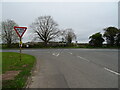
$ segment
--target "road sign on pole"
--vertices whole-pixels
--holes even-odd
[[[27,28],[28,27],[19,27],[15,26],[14,29],[19,37],[20,37],[20,62],[21,60],[21,54],[22,50],[21,52],[22,44],[22,37],[25,32]]]
[[[22,37],[25,32],[27,28],[28,27],[16,27],[15,25],[14,29],[20,38],[22,38]]]

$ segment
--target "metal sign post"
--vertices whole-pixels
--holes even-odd
[[[21,60],[21,48],[22,46],[21,47],[22,43],[21,44],[22,41],[20,36],[20,62]]]
[[[20,45],[19,43],[20,47],[20,60],[21,62],[21,57],[22,49],[21,51],[22,47],[22,37],[25,32],[27,28],[28,27],[16,27],[15,25],[14,29],[19,37],[20,37]]]

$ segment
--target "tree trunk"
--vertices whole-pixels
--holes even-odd
[[[8,42],[7,45],[8,48],[12,47],[11,46],[11,42]]]
[[[44,46],[47,47],[47,43],[49,42],[45,41],[44,42]]]
[[[114,37],[111,37],[110,41],[110,45],[113,46],[114,44]]]

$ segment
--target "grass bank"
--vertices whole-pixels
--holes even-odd
[[[13,71],[19,71],[19,73],[13,78],[15,79],[9,80],[4,80],[4,78],[2,82],[2,86],[3,90],[5,88],[23,88],[25,85],[28,78],[28,76],[32,75],[31,74],[31,70],[35,62],[35,57],[30,55],[24,54],[22,54],[22,59],[20,62],[19,57],[20,57],[19,53],[11,52],[2,52],[2,74],[5,75],[6,75],[6,72],[11,71],[14,73]],[[7,78],[10,77],[9,75]]]

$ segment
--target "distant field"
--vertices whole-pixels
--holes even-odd
[[[30,55],[24,54],[22,54],[22,59],[20,62],[19,57],[20,56],[19,53],[11,52],[2,52],[2,74],[6,75],[7,77],[7,74],[5,73],[10,72],[19,71],[19,74],[18,74],[14,77],[14,81],[13,79],[11,80],[4,80],[4,78],[2,84],[3,86],[1,87],[6,88],[21,88],[25,86],[25,82],[26,82],[28,76],[32,74],[30,72],[35,62],[35,57]]]

